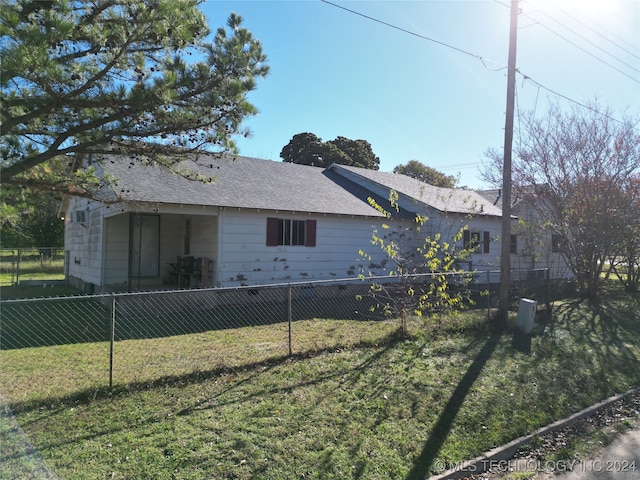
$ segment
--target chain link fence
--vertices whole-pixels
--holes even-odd
[[[65,260],[64,249],[60,247],[32,247],[34,248],[0,249],[0,286],[6,286],[15,285],[32,281],[64,281],[64,262]]]
[[[68,391],[84,391],[122,385],[154,382],[160,379],[240,368],[294,355],[361,345],[381,344],[396,335],[400,325],[397,319],[387,318],[380,307],[380,298],[372,295],[372,286],[383,282],[400,296],[402,278],[394,277],[370,278],[244,287],[125,293],[51,298],[8,300],[0,302],[0,357],[3,394],[14,401],[29,394],[18,391],[25,382],[36,385],[39,390],[38,396],[53,394],[59,386],[52,379],[64,377]],[[529,272],[521,282],[516,275],[513,286],[514,306],[519,296],[535,299],[541,305],[550,303],[553,289],[546,270]],[[490,284],[491,274],[476,274],[469,285],[476,309],[489,311],[497,305],[497,286]],[[429,276],[411,277],[412,282],[429,282]]]

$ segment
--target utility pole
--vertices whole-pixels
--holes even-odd
[[[519,13],[518,0],[511,0],[510,19],[510,29],[508,63],[507,90],[504,148],[502,199],[501,256],[500,258],[501,270],[499,300],[499,310],[500,320],[503,324],[507,323],[509,308],[509,293],[511,280],[510,276],[511,232],[511,203],[512,183],[511,172],[514,116],[515,98],[516,55],[517,35],[517,18]]]

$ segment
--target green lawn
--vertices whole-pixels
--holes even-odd
[[[60,258],[51,261],[47,260],[42,261],[38,260],[21,261],[19,266],[9,261],[0,262],[0,286],[4,287],[13,285],[19,281],[53,281],[64,280],[64,259]]]
[[[468,459],[612,395],[640,385],[640,297],[611,292],[601,303],[570,301],[556,304],[552,320],[538,323],[532,337],[522,338],[486,325],[485,312],[469,313],[458,319],[442,322],[441,327],[415,320],[410,324],[411,339],[399,339],[394,321],[309,320],[294,322],[294,356],[290,359],[283,351],[287,333],[287,324],[264,325],[150,339],[132,339],[116,343],[118,380],[112,392],[103,389],[106,343],[61,345],[0,351],[0,390],[14,411],[16,418],[41,457],[62,478],[170,479],[297,478],[421,479],[453,463]]]

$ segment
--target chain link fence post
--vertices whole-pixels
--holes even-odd
[[[288,288],[287,304],[288,324],[288,342],[289,356],[292,357],[292,288],[289,283]]]
[[[15,251],[12,250],[11,257],[11,285],[17,285],[16,270],[16,261]]]
[[[490,272],[488,269],[486,272],[486,284],[487,306],[487,321],[489,322],[491,319],[491,300],[490,279]]]
[[[546,269],[546,309],[549,316],[551,315],[551,284],[550,269],[548,266]]]
[[[21,249],[18,249],[17,251],[16,270],[16,274],[15,285],[19,285],[20,267]]]
[[[109,389],[112,389],[113,385],[113,377],[114,355],[115,334],[116,312],[116,296],[112,296],[110,299],[108,311],[109,319],[108,317],[110,347],[109,358]]]

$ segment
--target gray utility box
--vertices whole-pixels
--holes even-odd
[[[520,298],[519,306],[516,323],[516,328],[522,332],[526,334],[531,333],[533,326],[537,305],[537,301],[524,298]]]

